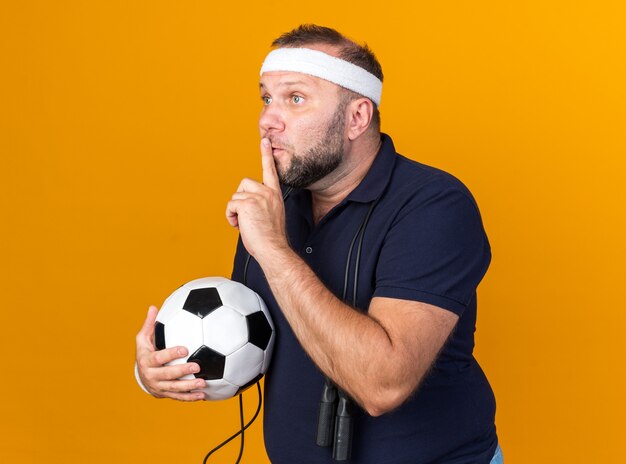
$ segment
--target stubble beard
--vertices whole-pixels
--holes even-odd
[[[304,189],[333,172],[342,162],[344,155],[344,145],[343,136],[345,120],[345,110],[348,102],[341,101],[329,122],[323,135],[317,144],[307,150],[301,155],[294,152],[290,164],[286,170],[277,169],[279,179],[281,183],[289,187]]]

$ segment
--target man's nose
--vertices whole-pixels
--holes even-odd
[[[259,120],[259,127],[262,134],[266,134],[272,132],[280,132],[284,130],[285,126],[284,120],[278,108],[274,105],[270,104],[271,105],[266,106],[261,113]]]

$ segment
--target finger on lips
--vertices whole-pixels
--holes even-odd
[[[244,178],[240,183],[236,191],[227,205],[226,212],[226,218],[230,225],[234,227],[239,227],[238,216],[240,206],[239,202],[245,200],[253,199],[256,195],[260,195],[257,200],[261,197],[269,200],[276,192],[280,192],[280,184],[276,170],[270,141],[266,138],[262,138],[261,141],[262,166],[263,170],[263,184],[248,178]]]
[[[263,172],[263,184],[272,189],[276,190],[280,190],[280,185],[277,174],[270,141],[266,138],[262,138],[261,143],[262,164]]]

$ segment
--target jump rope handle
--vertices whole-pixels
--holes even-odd
[[[353,428],[352,407],[352,403],[346,393],[336,387],[329,378],[326,377],[319,406],[316,442],[319,447],[333,447],[333,459],[337,461],[345,461],[349,459],[351,455]]]
[[[341,389],[338,394],[338,398],[335,422],[335,428],[333,448],[333,459],[337,461],[344,461],[350,459],[351,455],[353,430],[352,403],[350,399]]]
[[[317,433],[316,440],[316,444],[321,447],[329,447],[333,445],[334,435],[335,416],[337,404],[337,389],[331,381],[326,377],[319,406]]]

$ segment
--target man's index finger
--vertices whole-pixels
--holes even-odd
[[[268,138],[263,138],[261,141],[262,167],[263,171],[263,184],[268,187],[275,190],[280,191],[280,185],[272,152],[271,144]]]

